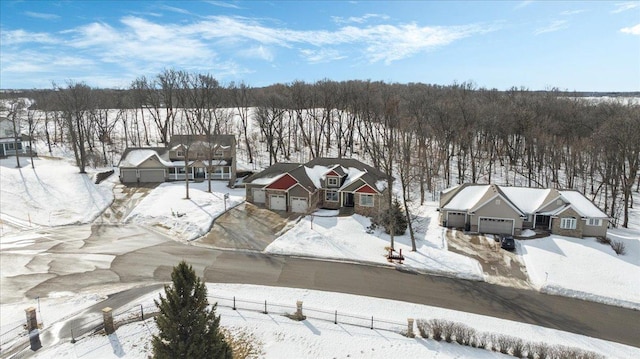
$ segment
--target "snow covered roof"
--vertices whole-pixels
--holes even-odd
[[[545,201],[554,190],[541,188],[516,187],[489,185],[477,185],[465,185],[441,208],[447,210],[468,211],[483,203],[478,203],[485,195],[489,189],[493,186],[509,201],[521,211],[526,214],[535,214],[541,207],[545,205]],[[578,191],[572,190],[557,191],[567,205],[541,214],[544,215],[555,215],[571,207],[583,216],[593,218],[608,218],[608,216]],[[453,190],[447,188],[447,192]]]
[[[559,191],[562,197],[573,206],[574,209],[582,215],[586,217],[595,218],[607,218],[609,217],[583,195],[579,192],[574,190],[565,190],[563,191]]]
[[[443,209],[454,210],[458,210],[465,211],[470,209],[477,204],[480,200],[485,194],[490,187],[490,185],[475,185],[471,186],[468,186],[462,189],[447,203]]]
[[[155,155],[161,163],[166,166],[171,166],[171,162],[164,159],[160,156],[158,149],[154,148],[130,148],[125,151],[119,164],[119,167],[136,167],[149,158]],[[163,147],[161,150],[164,151]]]
[[[508,198],[512,203],[522,211],[526,213],[533,213],[544,204],[543,203],[551,191],[551,189],[521,187],[506,187],[500,186],[499,188]]]

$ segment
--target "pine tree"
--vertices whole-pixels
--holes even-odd
[[[379,223],[384,227],[387,234],[390,234],[393,227],[394,235],[403,235],[406,230],[408,225],[406,217],[402,209],[398,200],[396,198],[390,208],[381,213]]]
[[[220,317],[215,315],[216,303],[208,310],[207,289],[190,265],[182,260],[173,270],[171,275],[172,285],[165,285],[165,298],[160,295],[159,300],[153,300],[161,312],[155,319],[159,331],[158,335],[153,336],[152,341],[154,358],[217,358],[228,359],[232,358],[232,352],[219,329]]]

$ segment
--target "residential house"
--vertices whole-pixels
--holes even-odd
[[[120,172],[120,179],[122,183],[136,183],[173,181],[186,179],[195,180],[204,180],[210,178],[216,180],[228,180],[231,187],[236,181],[236,141],[234,135],[213,135],[209,143],[206,135],[186,136],[173,135],[168,148],[159,147],[127,148],[123,154],[119,164]]]
[[[439,207],[441,224],[446,227],[464,229],[471,232],[501,234],[519,234],[526,229],[543,228],[555,234],[580,238],[586,236],[605,237],[610,218],[578,191],[536,188],[502,186],[494,185],[465,184],[445,190],[441,193]]]
[[[264,170],[245,179],[246,196],[247,202],[262,205],[269,209],[289,212],[306,213],[318,208],[339,209],[346,213],[357,213],[371,217],[386,207],[388,191],[386,174],[372,167],[354,159],[322,158],[317,158],[304,164],[294,163],[277,163]]]
[[[18,155],[19,156],[36,156],[37,154],[29,147],[30,137],[23,134],[15,134],[13,128],[13,122],[7,118],[0,118],[0,158],[5,157]]]

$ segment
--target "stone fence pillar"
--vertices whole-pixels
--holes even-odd
[[[103,314],[103,318],[104,328],[107,335],[113,334],[115,332],[115,328],[113,319],[112,308],[108,307],[107,307],[102,310]]]
[[[36,351],[42,347],[41,342],[39,338],[39,332],[36,311],[35,307],[30,307],[25,309],[27,324],[26,322],[26,327],[29,333],[30,345],[31,350]]]
[[[412,318],[408,318],[407,321],[407,337],[411,338],[415,337],[414,330],[414,319]]]

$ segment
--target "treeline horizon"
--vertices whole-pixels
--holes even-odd
[[[359,157],[387,173],[397,174],[405,202],[416,199],[423,203],[427,192],[434,192],[436,182],[449,186],[464,183],[490,183],[498,177],[503,178],[507,185],[576,189],[600,204],[607,214],[626,227],[634,195],[640,188],[640,104],[625,98],[591,101],[575,93],[556,90],[534,91],[515,87],[506,91],[478,87],[470,81],[445,86],[416,83],[402,84],[379,81],[297,81],[260,88],[253,88],[243,83],[220,84],[212,75],[165,70],[154,77],[139,77],[125,90],[93,89],[85,84],[69,81],[46,90],[34,90],[20,94],[36,101],[27,111],[41,111],[59,139],[73,145],[80,168],[84,168],[85,144],[90,154],[100,141],[106,163],[105,144],[112,145],[115,125],[124,128],[123,146],[167,145],[172,134],[216,134],[232,132],[239,138],[238,144],[249,163],[253,163],[256,151],[264,150],[270,164],[290,160],[297,153],[303,152],[312,158],[324,156]],[[119,109],[117,116],[109,116],[107,109]]]

